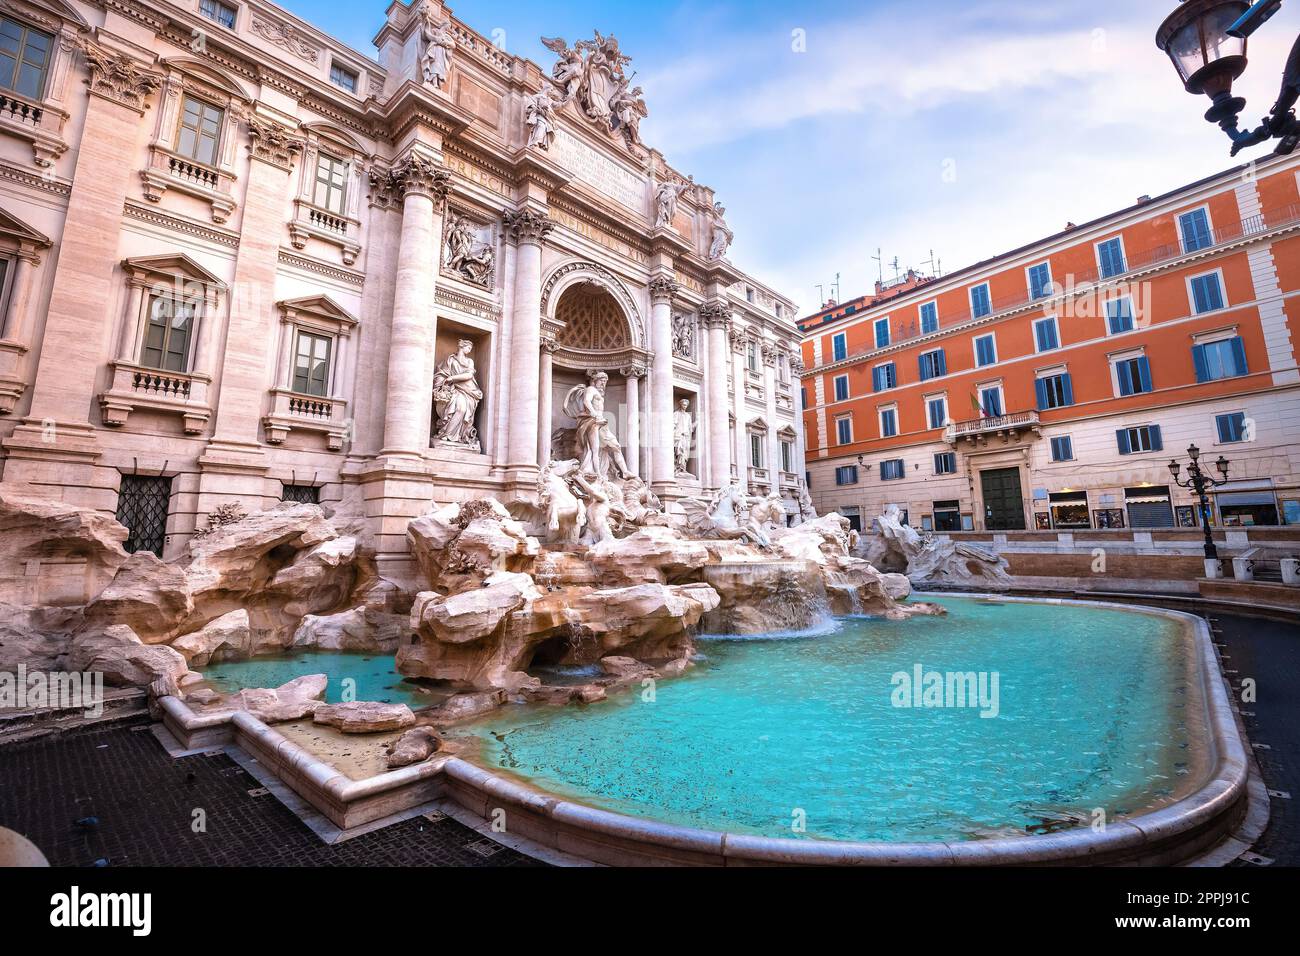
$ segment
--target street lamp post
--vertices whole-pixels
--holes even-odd
[[[1280,9],[1282,0],[1180,0],[1180,5],[1163,21],[1156,34],[1156,45],[1169,56],[1189,94],[1210,96],[1212,103],[1204,118],[1219,125],[1232,141],[1232,156],[1242,149],[1274,139],[1280,140],[1275,152],[1283,155],[1292,153],[1300,143],[1300,124],[1294,109],[1300,97],[1300,36],[1296,41],[1286,61],[1280,93],[1268,116],[1254,130],[1242,131],[1238,127],[1240,113],[1247,107],[1245,99],[1232,96],[1232,85],[1247,69],[1247,39]]]
[[[1188,477],[1185,481],[1180,478],[1181,466],[1177,459],[1170,462],[1169,469],[1177,486],[1192,490],[1198,497],[1205,542],[1204,552],[1208,570],[1209,562],[1217,562],[1219,558],[1217,548],[1212,536],[1208,490],[1227,484],[1229,463],[1225,457],[1220,456],[1215,465],[1222,478],[1217,480],[1204,472],[1199,463],[1201,451],[1194,443],[1188,449],[1190,463],[1188,467]]]

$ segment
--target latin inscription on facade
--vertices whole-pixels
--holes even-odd
[[[550,150],[551,156],[583,182],[625,206],[639,212],[644,212],[646,204],[646,183],[643,179],[588,145],[567,131],[562,129],[557,131],[554,143]]]

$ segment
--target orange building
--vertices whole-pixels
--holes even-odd
[[[1216,492],[1213,519],[1223,525],[1300,524],[1300,379],[1296,347],[1300,308],[1300,157],[1274,157],[1214,176],[941,278],[919,278],[801,319],[807,478],[814,503],[863,526],[892,503],[907,512],[912,526],[943,531],[1197,526],[1193,495],[1172,482],[1168,464],[1195,442],[1211,462],[1223,454],[1230,462],[1230,482]]]

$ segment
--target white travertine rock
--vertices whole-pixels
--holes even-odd
[[[265,723],[283,722],[303,719],[325,705],[323,699],[328,683],[328,676],[321,674],[303,676],[274,689],[245,689],[221,700],[217,705],[216,710],[245,710]]]
[[[408,524],[407,537],[411,550],[428,583],[435,586],[454,575],[484,576],[495,571],[525,571],[540,552],[539,542],[528,535],[523,524],[512,517],[504,505],[492,498],[483,498],[460,504],[454,504],[413,520]]]
[[[243,609],[238,609],[212,621],[199,631],[184,635],[172,642],[171,647],[180,652],[191,667],[202,668],[215,660],[248,658],[252,653],[252,638],[248,612]]]
[[[407,731],[386,748],[386,764],[389,769],[397,769],[423,762],[435,754],[442,747],[443,739],[430,727],[416,727]]]
[[[906,576],[914,583],[957,585],[1004,588],[1012,584],[1007,561],[996,554],[978,546],[927,533],[923,535],[902,522],[901,510],[895,505],[890,505],[876,522],[880,529],[879,538],[874,542],[881,560],[893,560],[906,568]]]
[[[322,706],[315,710],[312,718],[314,723],[334,727],[346,734],[369,734],[404,729],[415,724],[415,716],[407,705],[376,702],[348,702]]]
[[[65,606],[82,605],[106,585],[129,556],[122,546],[128,537],[128,530],[112,518],[92,510],[80,509],[59,500],[19,494],[5,488],[0,494],[0,592],[6,601],[18,605],[46,605]],[[76,579],[64,581],[55,587],[31,574],[32,563],[57,562],[72,558],[84,566]]]
[[[395,651],[409,628],[409,615],[385,613],[368,607],[360,607],[326,616],[306,615],[293,635],[293,648],[309,647],[323,650],[391,653]]]
[[[185,623],[194,613],[194,601],[190,581],[185,569],[177,564],[164,562],[149,552],[136,552],[126,561],[113,579],[87,607],[85,615],[88,622],[98,626],[127,625],[147,644],[167,644],[182,631]]]
[[[709,550],[702,542],[686,538],[676,529],[658,526],[647,526],[624,538],[609,540],[591,547],[587,559],[609,583],[677,583],[688,580],[709,562]]]
[[[90,628],[77,634],[73,639],[68,658],[68,670],[103,673],[105,683],[114,686],[149,687],[156,679],[166,677],[177,683],[188,670],[185,659],[180,653],[170,647],[146,644],[126,625],[117,624],[101,628]]]

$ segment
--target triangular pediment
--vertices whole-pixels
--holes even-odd
[[[170,253],[161,255],[133,257],[123,261],[123,266],[127,271],[159,274],[173,277],[179,275],[202,284],[222,289],[226,288],[224,281],[184,253]]]
[[[283,311],[308,314],[348,325],[357,325],[358,319],[325,294],[315,294],[308,296],[279,301],[278,305]]]
[[[15,216],[0,208],[0,233],[21,241],[29,242],[40,247],[48,248],[51,244],[51,240],[42,233]]]

